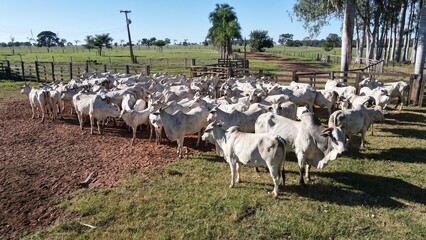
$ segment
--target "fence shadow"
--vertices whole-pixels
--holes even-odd
[[[411,110],[410,111],[396,112],[390,112],[387,114],[385,116],[386,119],[393,119],[397,121],[400,121],[414,123],[425,122],[426,120],[426,116],[422,115],[418,113],[420,110],[415,113],[412,113]]]
[[[397,178],[378,176],[348,172],[317,172],[316,175],[326,178],[330,178],[337,182],[347,186],[343,187],[321,184],[309,184],[305,187],[298,185],[285,186],[284,192],[294,192],[301,196],[318,201],[333,203],[349,206],[368,206],[392,208],[401,208],[406,207],[406,205],[392,198],[398,198],[422,204],[426,204],[426,190],[407,182]]]
[[[388,132],[393,134],[398,135],[401,137],[409,138],[426,139],[426,130],[412,129],[394,128],[393,129],[387,128],[381,128],[380,130],[383,132]],[[390,136],[388,136],[383,137],[386,138]],[[425,126],[426,128],[426,125]]]

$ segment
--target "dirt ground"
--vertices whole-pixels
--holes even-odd
[[[38,227],[49,225],[61,215],[61,210],[54,206],[61,201],[63,196],[82,187],[81,183],[93,172],[89,188],[111,187],[119,183],[127,173],[140,174],[144,168],[152,168],[160,171],[164,165],[177,160],[176,143],[165,140],[159,145],[149,139],[148,130],[138,131],[135,145],[131,145],[131,132],[122,127],[115,127],[111,124],[104,129],[103,136],[96,133],[90,136],[90,128],[88,120],[83,131],[80,130],[76,116],[66,114],[63,120],[54,120],[46,119],[44,123],[37,119],[31,119],[31,111],[27,98],[21,98],[6,102],[5,106],[0,108],[0,236],[7,236],[13,233],[33,230]],[[197,154],[201,151],[211,151],[211,146],[207,147],[195,148],[196,136],[185,139],[184,145],[188,147],[190,155]]]

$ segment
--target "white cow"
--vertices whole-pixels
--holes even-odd
[[[291,146],[295,151],[298,161],[300,178],[299,180],[300,184],[304,184],[303,174],[306,172],[306,176],[310,181],[310,175],[309,171],[311,166],[319,168],[325,167],[329,160],[333,160],[345,150],[345,136],[340,127],[328,128],[322,127],[319,119],[312,113],[308,111],[300,115],[301,121],[295,121],[285,117],[283,117],[273,113],[267,113],[260,115],[256,122],[255,133],[271,133],[279,135],[285,139],[289,146]],[[308,167],[305,169],[305,164]]]
[[[178,147],[177,152],[180,159],[182,156],[182,151],[184,140],[184,138],[186,135],[198,133],[198,137],[197,146],[199,146],[201,139],[201,130],[207,126],[207,117],[209,113],[206,109],[201,107],[197,107],[186,113],[179,111],[173,114],[169,113],[162,108],[157,112],[152,114],[160,116],[160,120],[165,131],[167,137],[172,141],[177,141]]]
[[[318,106],[323,108],[327,108],[329,115],[334,111],[335,105],[337,101],[338,97],[338,93],[336,91],[332,90],[318,90],[317,92],[316,90],[316,95],[314,103],[315,106]]]
[[[52,121],[54,118],[53,109],[51,104],[50,93],[49,91],[40,89],[33,88],[26,84],[24,84],[21,88],[21,94],[26,94],[29,96],[29,100],[32,110],[32,116],[33,120],[35,117],[35,113],[37,110],[37,114],[39,117],[39,112],[36,108],[40,108],[41,116],[41,122],[44,122],[45,117],[45,113],[47,112],[52,114]]]
[[[372,108],[366,108],[362,106],[356,109],[344,110],[339,110],[333,113],[330,117],[328,123],[329,127],[341,127],[346,136],[350,139],[354,134],[361,133],[361,148],[364,148],[365,134],[369,127],[375,122],[384,120],[384,116],[380,107]]]
[[[226,129],[232,126],[239,126],[242,132],[254,133],[254,128],[257,117],[266,111],[265,110],[258,108],[251,110],[250,109],[244,112],[242,112],[235,110],[230,113],[224,111],[217,107],[216,107],[211,110],[209,115],[207,119],[209,123],[216,121],[223,122],[223,125]]]
[[[118,106],[114,104],[109,104],[98,95],[94,94],[88,94],[80,92],[73,96],[73,105],[76,111],[80,125],[80,127],[83,131],[83,115],[89,115],[90,121],[91,129],[90,133],[93,134],[93,129],[95,118],[97,121],[98,133],[102,135],[101,128],[101,124],[105,121],[107,117],[120,117],[120,110]]]
[[[138,126],[143,124],[151,126],[150,125],[149,116],[153,111],[153,107],[151,107],[141,111],[133,110],[128,110],[124,109],[121,111],[120,118],[121,118],[125,121],[128,126],[132,127],[133,132],[132,143],[133,145],[136,138],[136,131]]]
[[[231,179],[230,188],[234,187],[234,181],[236,176],[236,182],[240,181],[240,164],[242,164],[253,167],[263,166],[268,168],[274,184],[274,189],[272,193],[273,197],[277,197],[279,193],[280,174],[283,179],[283,185],[285,185],[284,163],[286,154],[286,141],[277,135],[267,133],[259,134],[240,132],[237,126],[233,126],[227,130],[223,129],[220,124],[212,123],[205,129],[203,136],[203,140],[214,139],[216,144],[220,146],[223,151],[225,160],[229,163],[231,171]]]

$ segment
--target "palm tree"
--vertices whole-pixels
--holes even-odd
[[[232,39],[242,39],[241,34],[241,28],[238,22],[234,8],[226,4],[216,4],[215,10],[209,14],[209,19],[213,26],[209,29],[207,37],[212,41],[213,45],[219,48],[221,56],[221,58],[228,58],[232,53]]]

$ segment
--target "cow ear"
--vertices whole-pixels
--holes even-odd
[[[327,128],[325,129],[324,129],[321,135],[321,136],[326,137],[330,136],[331,132],[332,132],[333,128]]]

